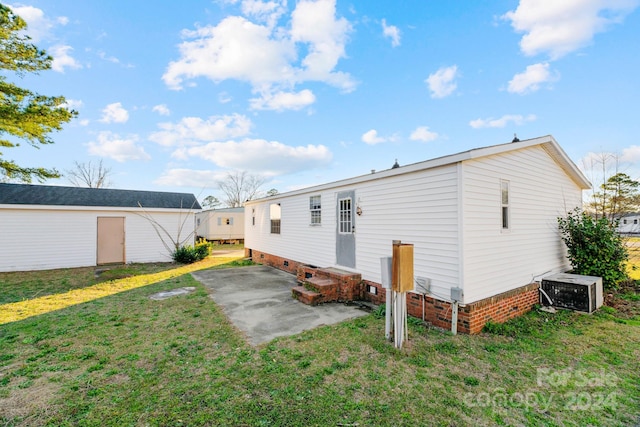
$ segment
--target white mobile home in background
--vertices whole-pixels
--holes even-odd
[[[238,207],[236,208],[228,208],[205,210],[196,214],[196,233],[198,237],[204,238],[210,241],[225,242],[244,242],[244,207]]]
[[[462,289],[458,330],[476,334],[489,319],[500,322],[529,310],[538,300],[537,285],[531,282],[547,273],[566,271],[569,267],[565,250],[558,231],[557,218],[581,204],[582,190],[590,188],[589,182],[550,135],[533,139],[486,147],[348,179],[247,202],[245,206],[245,253],[255,260],[293,272],[307,266],[336,268],[361,275],[363,287],[359,292],[362,298],[380,302],[381,288],[380,258],[391,255],[393,239],[414,244],[414,269],[416,277],[422,277],[428,289],[426,295],[411,295],[410,313],[420,315],[419,306],[432,311],[423,315],[437,325],[449,328],[451,320],[449,305],[454,288]]]
[[[625,234],[640,234],[640,213],[631,213],[622,216],[619,220],[617,229],[618,233]]]

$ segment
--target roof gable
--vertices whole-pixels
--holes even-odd
[[[17,205],[81,206],[98,207],[142,208],[184,209],[202,209],[194,194],[184,193],[161,192],[96,188],[67,187],[24,184],[6,184],[0,183],[0,204]]]

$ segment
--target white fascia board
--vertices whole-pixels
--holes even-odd
[[[37,205],[15,204],[0,204],[0,210],[51,210],[74,211],[97,211],[120,212],[124,212],[138,214],[142,214],[145,212],[194,214],[201,211],[194,209],[182,209],[154,208],[147,208],[115,207],[76,206],[64,205]]]

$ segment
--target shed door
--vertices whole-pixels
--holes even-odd
[[[124,226],[125,222],[125,217],[97,217],[97,264],[125,263],[125,230]]]
[[[336,248],[336,256],[337,264],[342,266],[355,268],[355,218],[353,214],[354,210],[355,191],[343,192],[338,193],[337,204],[337,225]]]

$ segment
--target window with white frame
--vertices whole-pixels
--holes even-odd
[[[501,180],[501,210],[502,230],[509,230],[510,228],[509,190],[509,181]]]
[[[271,234],[280,234],[281,228],[281,208],[280,204],[270,204],[270,216],[271,226],[270,230]]]
[[[316,196],[310,196],[310,225],[321,225],[321,195]]]

